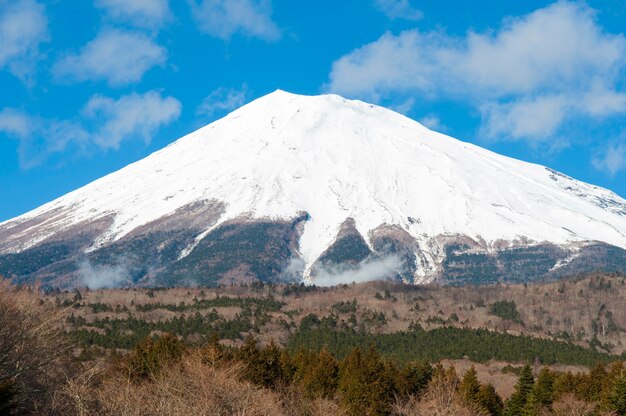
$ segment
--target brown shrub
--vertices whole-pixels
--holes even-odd
[[[341,416],[345,414],[337,402],[329,399],[319,398],[309,399],[308,395],[300,388],[294,385],[278,389],[280,400],[286,415],[293,416]]]
[[[439,376],[434,378],[429,384],[425,394],[419,399],[412,395],[408,400],[402,401],[398,400],[393,407],[393,414],[397,416],[489,416],[488,412],[470,405],[466,404],[457,390],[458,381],[449,377],[443,376]]]
[[[41,301],[34,288],[17,288],[10,285],[8,281],[0,281],[0,384],[12,397],[14,411],[23,414],[44,414],[49,412],[49,405],[56,389],[61,385],[70,369],[67,359],[69,350],[69,344],[59,328],[63,317],[63,311],[53,305]]]
[[[595,403],[591,403],[579,400],[573,394],[569,393],[563,395],[558,401],[554,403],[552,407],[553,409],[551,414],[557,416],[591,416],[597,414],[597,406]]]
[[[227,368],[214,367],[206,364],[199,352],[182,357],[180,362],[161,369],[160,374],[140,383],[133,382],[127,377],[119,373],[113,374],[102,372],[95,378],[87,372],[83,379],[70,381],[64,393],[65,399],[73,404],[73,415],[150,416],[206,415],[217,416],[225,415],[256,416],[271,416],[286,415],[276,393],[255,386],[240,379],[241,365],[232,365]]]

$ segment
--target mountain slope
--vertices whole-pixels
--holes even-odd
[[[351,237],[360,236],[370,250],[369,257],[381,258],[393,252],[401,258],[401,275],[409,280],[425,280],[445,276],[450,263],[473,262],[476,255],[485,256],[494,280],[502,277],[508,266],[495,253],[541,246],[546,267],[526,278],[536,278],[563,267],[583,255],[591,245],[602,252],[617,249],[619,260],[626,245],[626,201],[607,190],[583,183],[544,167],[508,158],[429,130],[412,120],[384,108],[331,95],[308,97],[277,91],[247,105],[139,161],[22,216],[0,224],[0,274],[75,280],[83,257],[98,264],[122,264],[131,281],[159,281],[159,276],[183,278],[188,269],[176,266],[201,247],[214,247],[202,260],[217,266],[229,260],[230,266],[213,270],[212,275],[237,281],[258,278],[263,273],[251,271],[258,266],[276,279],[296,262],[295,272],[314,279],[317,272],[325,267],[317,261],[336,242],[348,219]],[[225,250],[243,245],[242,235],[257,266],[236,264]],[[254,232],[222,232],[224,225],[266,223],[266,228]],[[136,270],[137,258],[150,259],[146,270]],[[231,241],[215,255],[216,239]],[[22,270],[14,264],[31,263],[33,258],[43,260]],[[202,281],[203,267],[195,265],[194,277]],[[258,233],[267,235],[264,240],[252,241]],[[364,261],[360,253],[352,265]],[[112,251],[98,259],[97,252]],[[55,261],[44,261],[56,252]]]

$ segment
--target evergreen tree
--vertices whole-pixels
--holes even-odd
[[[561,373],[556,376],[554,381],[553,398],[554,400],[558,400],[562,395],[569,393],[574,393],[576,390],[576,380],[570,371],[569,372]]]
[[[606,367],[602,364],[599,364],[592,368],[589,374],[577,376],[576,391],[576,395],[582,400],[590,402],[595,402],[600,400],[604,383],[607,377]]]
[[[391,401],[395,392],[394,380],[398,374],[394,374],[395,368],[389,364],[381,361],[378,351],[372,346],[365,353],[359,348],[354,348],[344,360],[340,368],[339,390],[341,394],[342,405],[348,415],[352,416],[369,415],[373,416],[388,415],[390,411]]]
[[[136,381],[140,379],[159,374],[163,366],[171,362],[176,361],[181,358],[185,350],[181,341],[175,336],[169,333],[155,339],[150,337],[139,343],[129,355],[126,360],[126,367],[129,377]]]
[[[626,373],[623,362],[621,361],[617,361],[612,363],[608,371],[602,387],[601,399],[602,405],[606,408],[611,408],[611,398],[613,394],[614,388],[619,379],[623,377]]]
[[[462,379],[459,387],[459,391],[461,395],[466,402],[470,404],[477,404],[477,398],[480,388],[480,384],[477,377],[477,373],[473,365],[471,368],[467,370]]]
[[[541,370],[533,387],[532,394],[535,399],[540,406],[549,406],[553,402],[554,388],[554,384],[555,378],[553,373],[546,367]]]
[[[364,373],[364,364],[363,353],[360,348],[355,347],[343,361],[340,371],[339,389],[341,392],[341,399],[342,405],[348,415],[352,416],[365,415],[368,408],[368,404],[364,398],[366,386],[366,377]]]
[[[608,408],[616,413],[617,415],[622,416],[626,415],[626,374],[623,374],[614,380],[613,385],[608,398]]]
[[[309,397],[315,397],[330,398],[334,397],[337,388],[338,378],[338,366],[335,359],[325,347],[317,354],[311,354],[309,362],[305,364],[301,371],[298,372],[298,381],[304,392]]]
[[[518,416],[522,414],[522,412],[534,385],[534,381],[531,367],[527,365],[523,367],[517,383],[515,386],[515,391],[507,402],[504,415],[509,416]]]
[[[283,376],[281,362],[281,351],[272,340],[269,344],[260,351],[259,357],[259,361],[257,364],[260,377],[260,384],[266,387],[275,387],[279,380],[283,379]]]
[[[542,408],[542,404],[540,402],[538,398],[532,390],[530,394],[529,394],[520,414],[522,416],[539,416]]]
[[[403,396],[407,396],[412,395],[418,397],[424,392],[429,382],[433,376],[434,371],[433,367],[428,364],[419,364],[411,362],[398,373],[396,384],[399,394]]]
[[[497,393],[493,385],[489,384],[481,385],[476,399],[476,403],[480,408],[484,409],[489,412],[491,416],[498,416],[502,414],[504,407],[503,402],[501,398]]]

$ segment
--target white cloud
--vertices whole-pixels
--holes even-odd
[[[375,42],[364,46],[339,59],[333,63],[328,89],[339,94],[354,95],[376,100],[383,96],[405,90],[428,92],[438,88],[438,71],[444,69],[436,57],[447,47],[442,43],[447,40],[438,34],[424,34],[413,30],[403,32],[397,36],[387,33]]]
[[[93,265],[87,260],[80,262],[77,270],[79,281],[90,289],[112,288],[122,286],[131,282],[130,273],[127,260],[122,257],[116,265]]]
[[[158,129],[179,117],[181,110],[181,103],[173,97],[162,97],[155,90],[142,94],[130,94],[116,100],[101,96],[93,96],[84,107],[82,117],[70,120],[48,119],[27,114],[18,110],[6,108],[0,111],[0,132],[19,141],[19,151],[20,165],[24,168],[30,168],[38,165],[54,154],[83,154],[98,149],[118,149],[123,141],[140,139],[148,143]]]
[[[116,100],[98,95],[92,97],[86,105],[83,112],[85,116],[98,126],[96,133],[92,135],[92,139],[99,147],[118,149],[122,140],[135,139],[141,139],[148,144],[158,128],[178,118],[182,107],[180,102],[172,97],[162,97],[156,91],[151,91],[142,95],[133,93],[122,97]]]
[[[228,112],[240,107],[245,104],[248,98],[248,89],[245,84],[239,89],[221,87],[211,92],[208,96],[204,98],[202,102],[197,109],[197,114],[205,115],[211,117],[215,115]]]
[[[117,86],[139,81],[148,70],[155,66],[164,64],[167,56],[166,50],[157,44],[149,37],[142,34],[114,29],[109,29],[100,33],[96,38],[85,45],[78,54],[66,56],[54,65],[53,72],[57,77],[73,79],[78,81],[95,80],[106,80],[110,85]]]
[[[394,19],[418,20],[423,17],[422,11],[412,6],[409,0],[375,0],[374,2],[375,6],[389,18]]]
[[[594,15],[591,10],[576,3],[558,2],[548,7],[525,16],[507,21],[496,35],[470,33],[466,42],[466,48],[455,56],[455,63],[459,64],[461,72],[481,89],[488,89],[498,94],[534,92],[541,88],[553,88],[571,89],[584,80],[588,87],[590,81],[615,77],[617,68],[624,65],[626,42],[623,35],[617,36],[604,33],[594,20]]]
[[[17,1],[0,2],[0,69],[7,67],[9,71],[20,78],[28,81],[34,70],[35,63],[38,57],[40,44],[48,40],[48,22],[44,7],[40,4],[32,0],[21,0]]]
[[[329,76],[328,90],[342,94],[378,101],[390,97],[419,95],[427,99],[451,99],[470,103],[483,113],[484,123],[481,131],[493,139],[529,140],[534,143],[550,140],[568,119],[576,117],[604,117],[626,112],[626,93],[620,90],[620,80],[626,67],[626,40],[624,35],[607,34],[596,22],[594,12],[582,4],[561,1],[522,17],[506,19],[498,30],[481,33],[470,32],[465,38],[453,37],[441,32],[405,31],[397,35],[386,33],[376,41],[361,47],[335,61]]]
[[[614,143],[609,145],[599,154],[593,159],[593,164],[596,169],[606,172],[611,176],[615,176],[619,172],[626,169],[626,143]]]
[[[72,121],[47,120],[39,117],[29,115],[18,110],[6,108],[0,111],[0,132],[19,141],[18,153],[20,164],[23,168],[31,168],[41,163],[49,154],[61,152],[71,145],[75,145],[78,149],[82,148],[88,137],[87,133],[76,123]]]
[[[496,139],[504,135],[510,135],[512,139],[544,140],[554,135],[563,121],[570,106],[567,97],[560,95],[550,96],[544,95],[531,99],[523,99],[509,103],[495,103],[484,106],[482,110],[484,119],[483,132],[485,136],[491,139]]]
[[[19,137],[25,137],[29,135],[31,131],[31,125],[27,117],[22,113],[13,109],[6,108],[0,111],[0,131]]]
[[[163,25],[171,16],[171,12],[169,6],[169,0],[95,0],[95,6],[106,11],[110,18],[117,21],[128,22],[140,27],[151,28],[157,28]]]
[[[419,120],[419,123],[428,128],[437,131],[443,131],[444,127],[439,118],[435,115],[430,114],[424,117]]]
[[[319,286],[332,286],[342,284],[359,283],[384,279],[391,278],[401,270],[403,265],[401,260],[398,256],[393,255],[379,259],[366,259],[354,266],[342,264],[336,265],[324,265],[318,270],[316,270],[315,276],[312,278],[311,283]]]
[[[413,97],[409,97],[399,103],[392,104],[388,107],[393,110],[402,114],[406,114],[407,113],[411,110],[415,103],[415,98]]]
[[[278,40],[281,36],[281,32],[271,17],[271,2],[267,0],[199,0],[192,0],[191,6],[193,14],[198,25],[201,30],[211,35],[228,41],[232,36],[238,33],[248,37],[254,37],[269,41]]]

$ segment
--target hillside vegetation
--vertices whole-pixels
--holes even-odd
[[[384,282],[326,288],[256,284],[215,288],[129,289],[40,293],[36,289],[0,287],[0,330],[4,330],[0,350],[0,414],[103,415],[178,415],[188,414],[317,415],[334,414],[357,415],[571,415],[626,414],[626,374],[623,364],[624,309],[619,307],[626,294],[623,276],[595,275],[573,280],[543,284],[481,287],[407,286]]]

